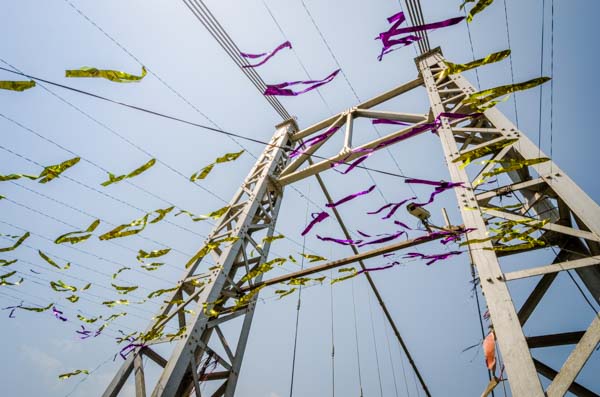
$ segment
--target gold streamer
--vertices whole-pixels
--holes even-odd
[[[156,163],[156,159],[153,158],[143,165],[128,174],[117,176],[109,172],[108,174],[109,180],[100,184],[105,187],[110,185],[121,181],[125,179],[132,178],[139,175],[144,172],[150,168]]]
[[[69,292],[67,291],[75,292],[78,290],[77,287],[70,285],[67,284],[61,280],[56,281],[58,282],[52,281],[50,281],[50,285],[53,290],[57,292]]]
[[[297,290],[297,288],[293,288],[289,290],[277,290],[276,289],[275,294],[279,295],[279,299],[281,299],[284,297],[293,293]]]
[[[15,91],[22,92],[28,89],[35,87],[36,85],[35,81],[31,80],[29,81],[0,81],[0,89]]]
[[[287,284],[290,285],[306,286],[307,283],[313,279],[306,277],[300,277],[298,278],[293,278],[289,280]]]
[[[513,144],[519,140],[515,138],[516,139],[509,139],[505,141],[501,141],[487,146],[468,151],[460,155],[460,156],[453,160],[453,162],[463,162],[463,164],[458,168],[463,169],[467,166],[474,160],[485,156],[489,154],[494,153],[504,148]]]
[[[525,167],[550,161],[549,158],[545,157],[541,158],[522,160],[508,159],[510,160],[488,160],[484,163],[508,164],[488,172],[483,173],[481,178],[474,182],[474,187],[484,182],[487,178],[501,174],[521,169]]]
[[[19,260],[17,259],[10,261],[2,259],[0,259],[0,267],[5,267],[13,264],[17,262]]]
[[[31,233],[27,232],[17,240],[14,245],[10,247],[0,248],[0,252],[7,252],[12,251],[19,247],[29,236],[30,238],[30,234]]]
[[[50,303],[48,306],[44,307],[32,307],[18,306],[20,309],[35,312],[44,312],[50,309],[54,304],[55,303]]]
[[[515,92],[530,89],[542,84],[552,79],[548,77],[540,77],[521,83],[501,86],[474,93],[468,96],[462,103],[466,105],[472,105],[476,110],[481,112],[496,105],[499,101],[493,101],[494,99],[504,95],[508,95]],[[507,97],[502,100],[506,100],[508,96]]]
[[[190,181],[194,182],[197,180],[201,180],[206,178],[210,173],[216,164],[218,164],[237,160],[244,152],[244,150],[236,153],[228,153],[216,159],[214,162],[203,168],[199,171],[195,173],[190,177]]]
[[[140,249],[136,258],[140,262],[142,262],[141,259],[155,258],[163,256],[167,254],[171,251],[171,248],[165,248],[167,249],[155,250],[148,252],[145,251]]]
[[[77,318],[82,321],[89,324],[95,323],[97,320],[102,318],[102,316],[91,318],[87,318],[79,314],[77,314]]]
[[[326,276],[321,276],[323,277],[314,278],[313,281],[317,282],[321,284],[323,284],[321,283],[325,280]]]
[[[112,279],[116,279],[117,276],[122,272],[126,270],[131,270],[131,268],[129,267],[123,267],[119,269],[112,275]]]
[[[471,62],[464,64],[456,64],[445,60],[442,62],[446,65],[446,69],[442,73],[439,80],[442,80],[448,76],[466,71],[482,66],[493,63],[498,62],[506,58],[511,54],[511,50],[505,50],[499,52],[493,53],[481,59],[475,60]]]
[[[79,300],[79,296],[75,295],[72,295],[66,298],[66,299],[73,303],[75,303]]]
[[[146,69],[143,65],[141,77],[120,71],[114,70],[105,70],[88,67],[83,67],[79,69],[69,70],[65,70],[65,77],[70,78],[103,78],[115,82],[121,83],[138,82],[144,78],[148,74]]]
[[[22,178],[27,178],[32,180],[36,180],[38,177],[33,175],[23,174],[11,174],[7,175],[0,175],[0,182],[6,181],[15,180]]]
[[[148,295],[148,299],[152,299],[152,298],[160,296],[166,293],[172,292],[178,290],[179,288],[179,286],[175,286],[175,287],[167,289],[160,289],[152,292]]]
[[[111,286],[120,294],[124,295],[129,293],[130,292],[134,291],[140,287],[138,286],[129,286],[131,287],[123,286],[119,286],[112,283],[111,282]]]
[[[126,335],[124,333],[122,337],[118,337],[116,338],[117,342],[117,344],[120,344],[125,341],[129,341],[129,339],[134,337],[134,336],[138,334],[138,331],[135,331],[131,333]]]
[[[85,241],[91,237],[93,231],[97,228],[101,221],[97,219],[84,231],[77,231],[64,234],[60,236],[55,240],[55,244],[68,243],[74,244]],[[80,236],[75,236],[79,234],[84,234],[84,235]],[[84,233],[89,233],[85,234]]]
[[[281,265],[288,260],[285,258],[275,258],[267,262],[261,264],[252,270],[242,277],[240,281],[245,282],[255,278],[260,275],[272,270],[275,264]]]
[[[301,253],[300,255],[309,260],[309,263],[312,263],[327,260],[326,258],[321,256],[308,254]]]
[[[353,268],[342,268],[337,271],[340,273],[346,273],[350,272],[351,274],[349,275],[337,278],[331,280],[331,285],[354,277],[358,275],[357,269]]]
[[[38,252],[41,258],[42,258],[48,263],[54,267],[60,270],[66,270],[70,268],[71,264],[69,263],[66,264],[64,268],[61,267],[55,262],[40,250],[38,250]]]
[[[65,171],[76,164],[80,161],[80,157],[76,157],[65,161],[59,164],[45,167],[39,176],[40,180],[38,182],[43,184],[48,182],[58,177]]]
[[[58,376],[59,380],[64,380],[80,374],[90,375],[89,374],[91,373],[87,370],[81,369],[79,369],[72,372],[61,374]]]
[[[297,264],[297,260],[291,255],[288,256],[288,257],[291,262],[295,264]]]
[[[486,8],[493,3],[494,0],[479,0],[475,6],[471,9],[467,17],[467,21],[468,23],[472,22],[474,16],[482,11]],[[460,9],[462,10],[465,6],[467,3],[471,3],[477,1],[475,0],[466,0],[461,4]]]
[[[169,341],[173,341],[175,339],[184,335],[188,327],[184,326],[180,328],[176,333],[168,334],[164,335],[168,338],[169,338]]]
[[[230,208],[230,206],[225,206],[208,214],[199,216],[197,216],[190,212],[185,210],[181,210],[174,216],[178,216],[182,214],[188,215],[194,222],[202,221],[211,218],[215,220],[216,220],[223,216]]]
[[[162,266],[164,265],[164,263],[160,263],[154,262],[153,263],[140,265],[142,268],[148,271],[154,271],[158,269]]]
[[[262,241],[264,243],[272,242],[277,240],[285,238],[285,236],[280,234],[281,235],[272,236],[268,236],[263,238]]]
[[[127,300],[124,299],[122,300],[106,301],[102,302],[102,304],[108,307],[112,307],[111,308],[117,305],[128,305],[131,303]]]
[[[129,223],[118,226],[114,229],[98,237],[101,240],[110,240],[110,239],[126,237],[128,236],[137,234],[144,230],[147,224],[149,214],[147,214],[143,217]]]
[[[233,307],[233,311],[236,311],[240,309],[249,305],[254,297],[255,297],[262,288],[266,287],[266,285],[264,284],[250,291],[245,295],[235,301],[235,303]]]
[[[234,242],[240,239],[238,237],[233,236],[231,237],[227,237],[220,240],[209,242],[202,248],[186,263],[185,267],[186,269],[190,267],[199,260],[214,250],[220,247],[223,242]]]
[[[153,212],[158,214],[158,215],[155,219],[148,221],[151,223],[156,223],[164,219],[166,216],[168,214],[176,207],[172,206],[164,209],[158,209]]]

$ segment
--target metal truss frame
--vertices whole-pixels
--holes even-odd
[[[522,328],[560,271],[575,270],[595,299],[600,300],[600,208],[562,171],[551,161],[519,168],[507,173],[511,180],[508,184],[487,190],[476,185],[484,174],[496,166],[544,156],[537,147],[496,109],[490,108],[477,118],[451,119],[439,116],[443,113],[472,113],[472,109],[463,104],[464,99],[475,90],[461,74],[441,77],[444,67],[442,52],[437,49],[416,58],[419,76],[411,81],[300,131],[293,120],[279,124],[271,141],[232,200],[229,208],[210,235],[203,250],[192,259],[179,284],[146,331],[149,341],[136,349],[123,364],[104,393],[104,397],[117,396],[130,375],[135,373],[136,397],[146,397],[144,370],[141,357],[147,357],[163,369],[151,396],[201,396],[200,385],[206,382],[214,383],[212,396],[233,396],[251,326],[255,304],[260,288],[319,271],[358,261],[365,268],[361,260],[437,239],[425,237],[361,253],[353,246],[354,256],[262,282],[262,273],[255,277],[246,277],[267,261],[270,243],[265,237],[272,236],[285,186],[312,176],[317,178],[327,200],[332,202],[320,174],[336,164],[351,162],[361,156],[360,148],[377,152],[382,142],[408,138],[415,127],[429,126],[429,130],[435,128],[440,138],[452,181],[464,183],[465,188],[457,188],[456,193],[465,228],[474,228],[468,239],[485,239],[494,220],[501,219],[524,223],[539,222],[538,240],[559,250],[553,263],[504,273],[499,262],[502,256],[522,254],[541,247],[517,248],[492,240],[468,245],[480,278],[513,396],[545,396],[538,373],[553,381],[546,391],[548,396],[561,396],[570,391],[579,396],[597,396],[574,381],[600,339],[600,317],[595,317],[588,329],[560,334],[525,336]],[[359,117],[392,119],[414,124],[355,148],[352,143],[354,120]],[[288,156],[292,148],[302,146],[304,140],[327,128],[346,126],[344,143],[338,154],[316,162],[311,161],[329,138],[309,147],[292,160]],[[425,115],[372,110],[377,106],[422,85],[427,89],[431,108]],[[533,358],[530,349],[567,344],[577,345],[559,372]],[[507,284],[511,281],[536,276],[543,276],[521,309],[515,309]],[[473,179],[457,160],[482,148],[495,148],[487,153],[494,161],[486,163]],[[429,391],[405,345],[396,326],[370,276],[366,273],[369,282],[427,395]],[[226,338],[219,326],[230,321],[242,322],[239,336],[235,342]],[[508,209],[494,202],[509,196],[518,198],[521,205]],[[204,273],[197,270],[205,255],[212,255],[216,265]],[[154,350],[156,344],[172,347],[168,360]],[[350,236],[338,212],[334,211],[343,233]],[[164,334],[169,326],[179,332]]]

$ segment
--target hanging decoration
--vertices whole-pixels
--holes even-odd
[[[392,217],[398,209],[408,201],[416,199],[416,197],[412,197],[397,203],[390,203],[383,206],[377,210],[372,212],[368,212],[366,213],[370,215],[379,214],[381,211],[386,210],[389,208],[389,210],[386,215],[382,218],[380,219],[388,219]],[[410,229],[409,227],[403,224],[402,224],[405,228]]]
[[[324,79],[320,80],[310,80],[287,82],[282,83],[273,85],[266,85],[266,89],[263,95],[278,96],[296,96],[308,92],[326,84],[327,84],[333,80],[342,69],[337,69]],[[298,91],[294,91],[288,87],[295,85],[309,85],[308,87],[302,90]]]
[[[109,172],[108,175],[109,179],[106,181],[100,184],[105,187],[110,185],[121,181],[125,179],[129,179],[137,176],[141,174],[156,164],[156,159],[152,158],[148,162],[129,173],[117,176]]]
[[[281,50],[285,48],[292,49],[292,45],[289,41],[285,41],[285,42],[276,47],[275,49],[270,52],[258,54],[252,54],[240,52],[240,55],[245,58],[254,59],[262,58],[262,60],[255,64],[243,65],[243,68],[254,68],[260,66],[264,64],[268,61]]]
[[[72,372],[61,374],[58,376],[59,380],[63,380],[82,374],[88,375],[91,373],[87,370],[82,369],[78,369]]]
[[[185,210],[181,210],[174,216],[178,216],[182,214],[188,215],[194,222],[202,221],[211,218],[216,220],[223,216],[230,208],[230,206],[228,205],[212,212],[206,215],[196,216],[190,212]]]
[[[409,178],[405,179],[405,183],[414,184],[423,184],[433,186],[435,187],[433,192],[432,192],[428,201],[423,203],[414,203],[415,206],[421,207],[429,204],[433,202],[435,197],[436,196],[448,190],[458,187],[464,187],[464,184],[461,182],[456,183],[441,181],[434,181],[419,179]]]
[[[347,196],[341,199],[334,203],[328,203],[327,202],[326,207],[331,208],[335,208],[340,205],[352,200],[356,198],[370,193],[375,189],[376,185],[372,185],[371,187],[366,190],[355,193]]]
[[[60,270],[66,270],[70,268],[71,264],[69,263],[65,264],[64,268],[60,266],[49,257],[40,250],[38,250],[38,252],[39,256],[43,259],[49,264],[54,267]]]
[[[88,67],[83,67],[79,69],[65,71],[65,77],[70,78],[103,78],[111,81],[120,83],[137,82],[141,81],[147,74],[146,68],[142,65],[142,72],[141,76],[138,76],[115,70],[105,70]]]
[[[8,247],[0,248],[0,253],[3,252],[7,252],[12,251],[18,248],[26,239],[30,237],[30,233],[28,232],[27,232],[17,240],[13,245],[13,246]]]
[[[190,181],[193,182],[205,179],[210,173],[216,164],[220,164],[222,163],[234,161],[238,159],[246,150],[241,150],[243,151],[232,153],[227,153],[223,156],[219,157],[212,163],[206,166],[194,174],[190,177]]]
[[[155,258],[163,256],[167,254],[171,251],[171,248],[167,248],[165,249],[155,250],[148,252],[145,251],[141,249],[138,251],[138,255],[136,257],[137,260],[142,263],[142,259],[144,259]]]
[[[55,244],[67,243],[74,244],[79,243],[85,241],[90,238],[92,234],[98,226],[101,220],[97,219],[84,231],[79,231],[71,232],[64,234],[60,236],[55,240]]]
[[[446,69],[442,71],[439,80],[443,80],[448,76],[463,72],[482,66],[490,64],[501,61],[510,56],[511,50],[509,49],[487,55],[486,57],[464,64],[456,64],[445,60],[442,62],[446,65]]]
[[[474,93],[468,96],[462,103],[464,105],[470,105],[479,112],[482,112],[492,107],[501,102],[506,101],[511,93],[530,89],[545,83],[552,79],[548,77],[540,77],[521,83],[501,86]],[[499,100],[493,100],[501,96],[506,96]]]
[[[429,261],[425,264],[428,266],[440,260],[444,260],[450,258],[448,257],[459,255],[463,253],[463,251],[451,251],[446,253],[440,254],[427,255],[419,253],[411,252],[413,253],[408,253],[402,258],[418,258]]]
[[[494,0],[463,0],[465,1],[461,4],[459,9],[461,10],[465,7],[467,3],[472,3],[476,1],[478,1],[477,2],[474,7],[470,10],[467,17],[467,21],[468,23],[472,22],[474,16],[482,11],[486,8],[493,3]]]
[[[35,87],[36,85],[35,81],[31,80],[29,81],[0,81],[0,89],[14,91],[22,92],[28,89]]]
[[[311,221],[302,232],[300,236],[305,236],[316,224],[321,222],[326,219],[330,216],[327,212],[321,211],[323,212],[316,213],[312,213],[311,215],[312,219]]]

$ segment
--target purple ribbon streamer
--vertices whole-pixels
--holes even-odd
[[[296,96],[308,92],[328,83],[332,81],[342,69],[337,69],[324,79],[320,80],[310,80],[300,81],[286,82],[278,84],[272,85],[267,85],[265,90],[264,95],[281,96]],[[300,91],[296,92],[286,87],[301,84],[305,85],[310,84],[310,86]]]
[[[35,274],[39,274],[38,275],[42,273],[35,271],[32,269],[30,269],[30,273],[31,272]]]
[[[335,208],[338,206],[354,199],[357,197],[371,193],[374,189],[375,189],[376,185],[372,185],[369,189],[352,194],[345,197],[334,203],[328,203],[327,202],[326,207],[331,208]]]
[[[455,255],[459,255],[463,253],[462,251],[450,251],[450,252],[442,254],[427,255],[419,253],[414,252],[405,254],[404,258],[418,258],[426,260],[430,260],[425,264],[428,266],[440,260],[444,260],[450,257]]]
[[[338,244],[347,246],[351,245],[355,245],[359,244],[363,242],[363,240],[342,239],[338,239],[329,237],[322,237],[318,235],[316,237],[322,241],[329,242],[334,242]]]
[[[61,311],[60,311],[54,307],[53,306],[52,310],[55,317],[60,320],[64,322],[67,321],[67,318],[61,315],[64,313]]]
[[[409,230],[413,230],[413,229],[404,223],[396,220],[395,219],[394,224],[395,224]]]
[[[278,52],[283,49],[287,48],[291,49],[292,47],[291,42],[287,41],[277,46],[273,51],[266,53],[256,54],[252,54],[240,52],[240,55],[243,57],[253,59],[260,58],[266,56],[263,60],[256,64],[244,65],[243,68],[254,68],[262,65],[265,63]]]
[[[439,181],[434,181],[418,179],[410,178],[405,180],[405,183],[414,184],[424,184],[432,186],[436,186],[433,192],[432,192],[428,201],[424,203],[414,203],[415,206],[420,207],[430,204],[434,201],[435,196],[453,188],[458,187],[464,187],[463,182],[455,183],[451,182]]]
[[[391,264],[379,267],[370,268],[366,268],[361,270],[357,272],[357,275],[370,272],[386,270],[401,264],[400,262],[395,261],[391,263]]]
[[[132,352],[135,348],[140,347],[138,348],[143,348],[147,346],[143,343],[131,343],[121,349],[119,353],[121,357],[125,360],[126,360],[127,355]]]
[[[10,306],[2,308],[2,310],[11,310],[8,317],[11,318],[16,318],[16,316],[14,314],[17,308],[21,308],[22,304],[23,306],[24,301],[21,301],[19,305],[15,306]]]
[[[83,325],[81,325],[82,330],[77,330],[74,332],[83,336],[78,337],[83,340],[84,339],[86,339],[92,336],[92,331],[88,330],[87,331]]]
[[[305,148],[299,147],[290,152],[289,158],[293,158],[305,153],[311,147],[327,139],[338,131],[341,127],[332,127],[323,133],[312,138],[304,142]]]
[[[323,211],[324,212],[316,213],[312,213],[311,216],[313,218],[309,225],[305,228],[301,234],[301,236],[305,236],[312,229],[314,225],[326,219],[330,216],[328,213]]]
[[[367,212],[367,214],[377,214],[385,209],[390,208],[391,208],[387,215],[382,218],[383,219],[387,219],[391,218],[400,207],[408,201],[416,199],[416,197],[412,197],[410,198],[402,201],[398,203],[391,203],[387,204],[380,208],[376,211],[372,212]],[[404,224],[397,223],[399,225],[408,229],[410,229],[409,227]]]
[[[372,241],[360,243],[357,247],[362,247],[368,245],[384,243],[390,241],[391,241],[407,233],[404,231],[399,231],[391,235],[377,239]]]
[[[411,124],[401,121],[389,119],[373,119],[372,122],[373,125],[380,124],[398,125],[407,126]]]

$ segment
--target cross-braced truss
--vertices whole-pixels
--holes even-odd
[[[442,52],[437,49],[417,58],[418,78],[301,131],[290,121],[281,124],[211,235],[202,251],[194,258],[176,290],[146,331],[138,348],[126,360],[105,393],[105,397],[117,395],[131,373],[135,373],[137,397],[146,396],[142,357],[146,356],[163,368],[151,396],[201,396],[200,385],[210,383],[212,396],[233,396],[251,324],[255,302],[261,286],[274,284],[282,280],[263,280],[260,268],[267,260],[270,243],[261,239],[272,236],[285,185],[316,175],[327,199],[332,201],[318,173],[352,162],[416,135],[433,130],[439,135],[452,181],[464,183],[455,191],[465,228],[475,229],[467,235],[473,263],[478,272],[513,396],[545,396],[538,373],[552,381],[546,392],[548,396],[563,396],[568,390],[579,396],[597,396],[574,381],[600,340],[600,317],[594,317],[588,329],[559,334],[525,336],[522,328],[559,272],[575,270],[595,300],[600,301],[600,208],[562,171],[535,146],[531,141],[494,107],[478,114],[463,102],[475,90],[461,74],[445,76]],[[360,146],[353,146],[354,120],[359,117],[388,119],[413,124]],[[424,115],[372,110],[377,106],[422,85],[426,88],[431,107]],[[553,263],[504,273],[499,259],[549,247],[557,250]],[[362,260],[384,252],[401,249],[436,238],[413,240],[361,254],[353,246],[354,256],[290,275],[295,277],[357,261],[364,267]],[[532,357],[530,349],[567,344],[576,345],[561,369],[554,369]],[[507,284],[514,280],[542,276],[522,308],[516,310]],[[317,156],[319,150],[334,134],[321,135],[323,130],[331,131],[345,127],[344,142],[338,154],[330,157]],[[370,284],[426,393],[430,394],[395,325],[367,272]],[[235,347],[225,336],[219,325],[243,316]],[[207,274],[197,270],[202,257],[211,254],[216,264]],[[168,358],[164,358],[153,349],[155,344],[174,345]],[[303,141],[318,134],[322,137],[311,146],[304,148]],[[346,237],[351,238],[335,208],[334,213]],[[292,159],[287,158],[294,147],[305,149]],[[166,335],[166,327],[174,325],[180,331]],[[449,112],[466,117],[447,117]],[[514,231],[520,226],[526,231]]]

